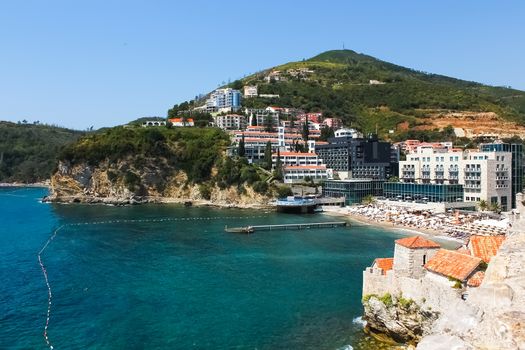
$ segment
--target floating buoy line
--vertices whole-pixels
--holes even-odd
[[[48,332],[50,322],[52,301],[52,291],[47,270],[46,269],[41,256],[62,229],[69,227],[93,225],[115,224],[120,223],[152,223],[178,221],[199,221],[224,220],[241,219],[262,218],[267,216],[261,215],[257,216],[235,216],[222,217],[218,216],[214,217],[204,217],[182,218],[169,218],[147,219],[132,219],[112,220],[64,224],[55,229],[38,253],[38,261],[44,277],[48,292],[48,301],[46,319],[43,335],[45,341],[50,350],[54,350],[54,347],[49,339]]]

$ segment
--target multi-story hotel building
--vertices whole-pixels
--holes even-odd
[[[463,185],[463,202],[478,202],[483,199],[489,204],[498,203],[503,210],[509,210],[511,206],[511,200],[512,194],[510,173],[511,175],[512,153],[508,152],[485,152],[469,150],[467,151],[419,146],[415,153],[408,154],[406,160],[399,163],[400,181],[407,183],[438,184],[458,184]]]
[[[332,178],[332,171],[325,166],[315,153],[293,152],[281,152],[280,154],[274,153],[272,156],[273,167],[275,167],[279,156],[282,163],[285,183],[303,182],[308,178],[316,182]]]
[[[524,161],[523,145],[518,143],[519,144],[513,144],[505,143],[500,141],[496,141],[496,142],[479,145],[482,152],[511,152],[512,156],[511,176],[512,202],[512,208],[516,208],[516,194],[523,191]]]
[[[206,111],[211,112],[225,110],[236,112],[240,108],[241,104],[241,92],[237,90],[230,88],[223,88],[221,89],[217,89],[212,92],[210,96],[206,101]]]
[[[379,141],[376,136],[370,135],[366,138],[362,138],[355,130],[343,129],[336,131],[336,137],[328,139],[328,144],[316,144],[315,151],[323,160],[327,166],[337,172],[338,176],[342,179],[353,178],[361,178],[385,180],[392,176],[397,175],[397,149],[393,149],[389,142]]]
[[[216,126],[224,130],[244,130],[247,125],[247,120],[246,116],[242,115],[232,114],[228,114],[226,115],[217,115],[214,119]]]

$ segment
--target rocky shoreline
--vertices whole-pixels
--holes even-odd
[[[86,195],[58,196],[53,195],[43,197],[42,202],[47,203],[70,204],[78,203],[79,204],[99,204],[117,206],[121,206],[147,204],[180,204],[188,206],[227,208],[248,209],[274,209],[270,204],[260,204],[256,203],[252,204],[247,204],[220,202],[209,200],[185,198],[160,197],[144,196],[122,197],[105,197]]]

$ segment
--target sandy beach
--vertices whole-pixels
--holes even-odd
[[[407,234],[416,234],[434,237],[445,240],[449,240],[461,244],[466,244],[465,240],[449,236],[445,233],[441,231],[425,228],[418,228],[396,224],[391,222],[383,222],[372,220],[365,216],[349,212],[347,207],[343,208],[330,206],[325,206],[323,209],[323,214],[331,216],[336,216],[343,217],[362,224],[385,228],[387,229],[400,231]]]

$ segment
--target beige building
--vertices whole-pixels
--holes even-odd
[[[508,152],[459,151],[454,149],[436,148],[431,145],[427,146],[418,146],[414,153],[407,154],[406,160],[399,163],[400,181],[414,183],[459,184],[464,185],[464,202],[477,202],[484,200],[489,204],[497,202],[504,211],[510,210],[512,193],[511,184],[511,174],[512,154]]]
[[[226,115],[219,115],[214,118],[216,126],[224,130],[242,130],[246,129],[247,123],[247,119],[244,115],[232,114],[228,114]]]
[[[243,91],[244,92],[243,94],[245,98],[257,97],[258,95],[258,91],[257,86],[250,86],[246,85],[248,86],[244,86]]]

